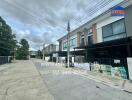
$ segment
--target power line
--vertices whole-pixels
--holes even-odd
[[[101,7],[103,9],[105,7],[109,4],[115,0],[109,0],[105,1],[107,0],[102,0],[98,1],[98,3],[94,5],[98,7],[95,9],[88,10],[90,9],[87,9],[93,6],[92,5],[93,0],[89,0],[91,1],[89,3],[90,7],[88,6],[86,9],[87,12],[86,13],[88,12],[91,16],[92,15],[99,11]],[[46,21],[45,20],[46,19],[43,20],[43,16],[41,16],[42,19],[38,18],[39,17],[35,15],[37,14],[31,13],[31,11],[26,10],[24,6],[25,5],[23,5],[19,3],[19,4],[15,2],[15,4],[12,4],[10,1],[10,3],[6,0],[7,3],[12,5],[16,8],[22,9],[23,11],[33,17],[36,21],[36,23],[40,23],[45,24],[45,21],[47,24],[51,25]],[[77,25],[71,25],[76,28],[77,27],[83,24],[90,19],[92,19],[92,17],[88,17],[87,13],[83,18],[82,17],[80,21],[80,18],[74,18],[70,21],[72,21]],[[63,7],[68,7],[69,8],[70,7],[71,9],[71,6],[69,6],[71,1],[72,0],[67,0],[66,5]],[[66,28],[67,27],[63,27],[65,26],[60,24],[60,27],[64,28],[65,30]]]

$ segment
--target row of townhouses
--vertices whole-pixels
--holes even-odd
[[[108,10],[100,15],[94,18],[78,28],[72,31],[68,34],[59,39],[58,38],[59,46],[59,51],[54,52],[54,54],[57,56],[53,56],[58,60],[54,60],[61,63],[63,62],[67,62],[67,52],[68,44],[67,39],[69,34],[70,38],[70,62],[73,63],[77,62],[80,63],[96,63],[109,65],[116,66],[124,66],[125,70],[128,72],[127,58],[132,57],[132,0],[126,0],[117,5],[120,7],[124,8],[125,14],[124,16],[112,16],[112,8]]]
[[[47,45],[44,49],[45,60],[47,61],[58,62],[60,61],[58,61],[58,57],[57,53],[59,50],[59,46],[55,44],[51,44]]]
[[[132,19],[131,21],[132,15],[132,1],[128,1],[130,2],[123,2],[119,4],[121,6],[125,8],[125,16],[123,16],[115,17],[111,16],[111,9],[107,11],[102,14],[91,20],[85,24],[74,30],[69,34],[70,36],[70,53],[72,61],[85,62],[90,61],[94,58],[123,58],[130,57],[132,56],[131,51],[131,45],[132,27],[131,29],[132,23]],[[69,35],[65,35],[65,36],[59,39],[59,57],[66,58],[67,44],[67,36]]]

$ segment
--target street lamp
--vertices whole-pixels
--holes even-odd
[[[69,42],[70,38],[70,22],[68,20],[67,32],[68,30],[67,41],[67,67],[70,67],[70,60],[69,62],[70,58],[70,40]]]
[[[45,49],[44,51],[45,47],[45,44],[43,44],[43,60],[45,60],[45,56],[44,53]]]

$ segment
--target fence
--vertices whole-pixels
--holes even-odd
[[[123,66],[127,67],[127,59],[125,58],[89,58],[88,61],[89,62],[93,63],[96,62],[100,64],[112,65],[114,67],[115,65],[115,67],[119,66]]]
[[[7,63],[10,63],[11,61],[11,57],[7,56],[0,56],[0,65]]]
[[[114,58],[91,58],[87,61],[90,63],[74,63],[74,67],[82,68],[88,70],[90,70],[102,73],[109,75],[113,75],[111,76],[121,78],[125,79],[128,79],[128,77],[129,79],[128,74],[127,59],[123,58],[116,58],[118,59]]]

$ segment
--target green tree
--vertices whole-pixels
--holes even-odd
[[[21,39],[20,43],[20,47],[19,45],[16,52],[16,58],[20,60],[24,60],[28,59],[29,51],[29,45],[27,40],[25,39]]]
[[[16,46],[17,41],[15,40],[15,36],[16,35],[12,34],[12,30],[10,26],[6,24],[5,20],[4,19],[3,20],[1,16],[0,19],[0,56],[7,56],[11,55],[9,56],[13,55],[14,51],[14,49]]]

